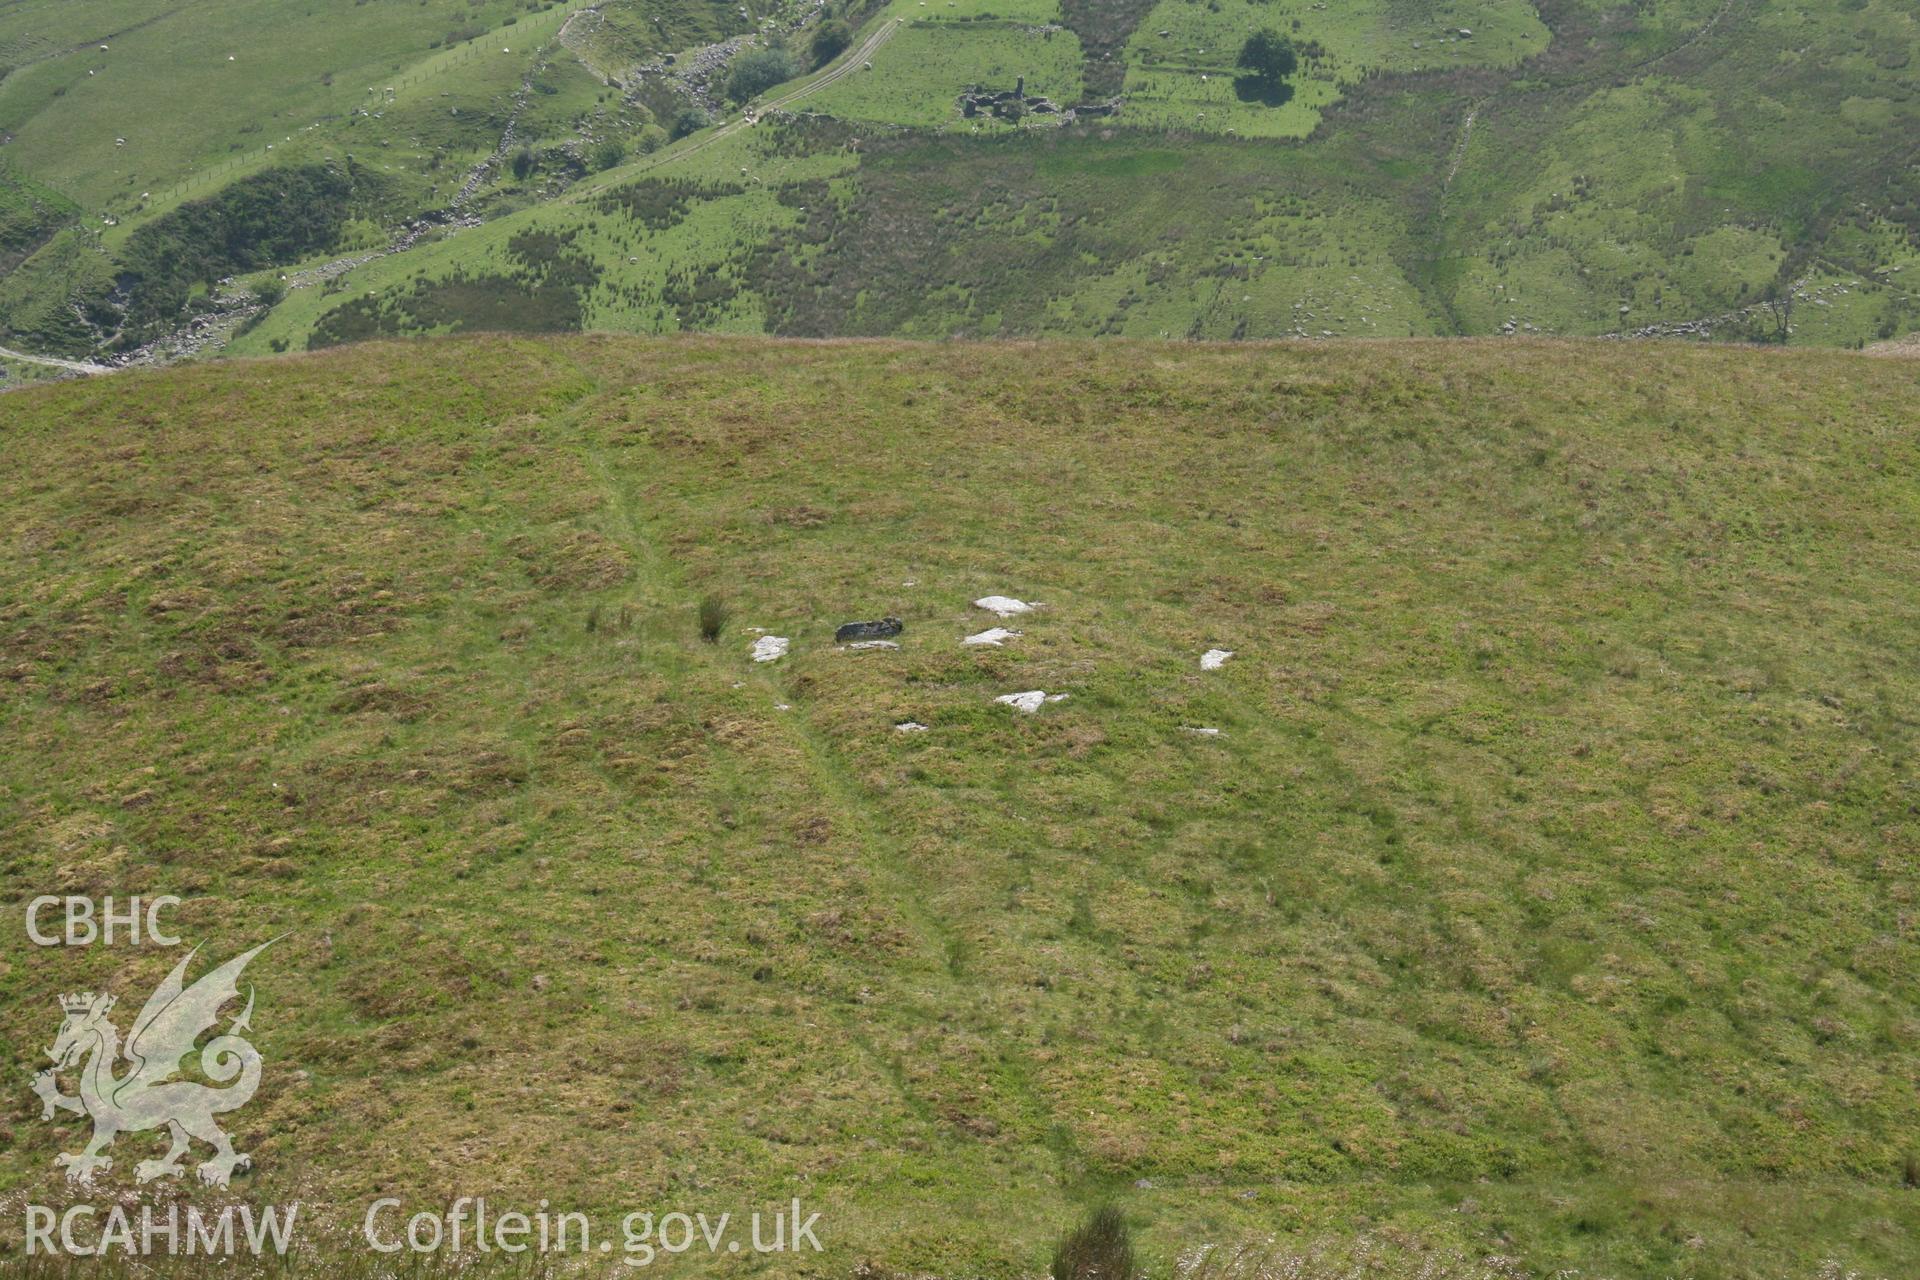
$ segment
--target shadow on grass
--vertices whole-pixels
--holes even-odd
[[[1272,80],[1256,74],[1245,74],[1235,78],[1234,83],[1235,94],[1242,102],[1255,103],[1270,107],[1278,107],[1291,100],[1294,95],[1293,86],[1283,81]]]

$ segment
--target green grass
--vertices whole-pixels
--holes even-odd
[[[395,73],[430,55],[451,29],[467,26],[483,32],[527,11],[525,5],[493,0],[471,5],[453,0],[414,4],[307,5],[250,0],[214,6],[123,0],[85,6],[32,0],[10,8],[0,23],[0,39],[25,31],[66,48],[45,51],[0,81],[0,126],[15,134],[8,147],[13,163],[90,208],[125,205],[142,191],[155,191],[239,153],[256,153],[320,120],[336,120],[367,102],[367,87],[395,84]]]
[[[1081,47],[1070,31],[1019,26],[915,22],[904,27],[872,60],[873,66],[838,81],[807,101],[806,108],[854,121],[882,121],[929,128],[990,128],[998,123],[988,119],[963,121],[958,100],[962,91],[976,84],[995,90],[1009,90],[1024,76],[1028,95],[1046,96],[1064,107],[1081,98]]]
[[[1530,5],[1496,2],[1410,6],[1387,2],[1331,5],[1308,0],[1161,0],[1141,22],[1126,48],[1128,122],[1250,137],[1301,138],[1313,132],[1322,111],[1365,74],[1383,72],[1447,71],[1480,65],[1511,67],[1546,48],[1548,32]],[[1294,97],[1280,108],[1239,101],[1234,89],[1235,61],[1246,36],[1261,28],[1276,30],[1314,51],[1293,79]],[[1474,32],[1470,39],[1456,35],[1463,28]]]
[[[483,337],[90,379],[7,395],[0,591],[0,792],[4,893],[182,894],[181,930],[219,955],[286,931],[252,972],[267,1081],[239,1130],[261,1171],[241,1192],[354,1208],[377,1188],[426,1208],[459,1191],[615,1213],[636,1207],[749,1208],[798,1194],[823,1211],[821,1276],[863,1260],[933,1275],[1033,1276],[1088,1207],[1115,1200],[1158,1275],[1180,1250],[1248,1241],[1389,1277],[1498,1254],[1533,1275],[1801,1280],[1831,1265],[1888,1280],[1910,1269],[1920,1016],[1914,983],[1916,454],[1913,361],[1847,355],[1543,343],[985,345]],[[17,1080],[52,1036],[58,991],[156,982],[171,954],[103,949],[10,952],[0,964],[0,1068]],[[0,1190],[63,1199],[50,1160],[74,1142],[32,1119],[20,1094],[0,1154]],[[989,591],[1047,601],[1004,650],[961,648]],[[893,613],[907,622],[899,653],[836,652],[834,625]],[[1072,695],[1026,718],[992,699],[1033,687]],[[779,664],[748,661],[753,626],[793,639]],[[717,645],[700,640],[701,600],[731,609]]]

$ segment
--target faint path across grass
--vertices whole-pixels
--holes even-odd
[[[601,489],[613,517],[609,528],[632,556],[638,580],[643,583],[655,609],[670,610],[676,597],[688,594],[679,569],[648,530],[645,519],[636,510],[617,471],[598,450],[583,441],[581,459]],[[870,1061],[877,1076],[889,1082],[905,1107],[913,1114],[928,1120],[936,1114],[932,1102],[916,1090],[895,1053],[876,1041],[869,1028],[843,1004],[823,999],[816,1007],[833,1018],[841,1034]],[[811,784],[835,801],[834,816],[860,815],[855,839],[863,850],[879,848],[879,838],[815,734],[807,731],[796,713],[789,720],[808,767]],[[939,952],[946,931],[921,908],[905,877],[885,863],[875,868],[887,879],[904,914],[913,919],[923,952],[915,975],[929,982],[945,973]],[[754,672],[757,682],[782,698],[791,697],[762,671]],[[795,987],[791,993],[799,997],[814,994]],[[789,986],[776,976],[765,980]],[[580,406],[591,405],[594,397],[588,396]]]
[[[825,799],[836,824],[843,824],[864,870],[886,886],[886,898],[900,914],[916,941],[909,982],[891,988],[887,1001],[896,1020],[907,1002],[918,1025],[932,1025],[973,1003],[977,995],[955,958],[964,954],[968,940],[930,906],[907,850],[884,822],[884,809],[852,774],[827,733],[808,720],[803,695],[783,683],[779,666],[756,666],[745,677],[764,690],[769,701],[791,707],[777,719],[778,732],[798,751],[808,788]],[[581,439],[579,457],[604,496],[611,516],[607,527],[628,552],[654,609],[667,610],[694,592],[633,501],[620,473],[591,438]],[[914,1114],[931,1119],[937,1114],[936,1101],[922,1093],[902,1066],[898,1051],[877,1038],[886,1028],[861,1018],[856,1007],[824,1001],[818,1006],[833,1017],[842,1034],[866,1056]],[[1020,1108],[1032,1115],[1051,1115],[1052,1108],[1023,1058],[1010,1054],[1000,1058],[1000,1081],[1018,1093]],[[1068,1130],[1053,1124],[1046,1144],[1058,1164],[1055,1174],[1071,1186],[1083,1162]],[[589,413],[597,398],[590,394],[565,412],[568,418]]]

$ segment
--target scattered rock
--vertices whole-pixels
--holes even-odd
[[[906,721],[894,725],[896,732],[905,733],[927,732],[927,725],[914,721]]]
[[[531,981],[532,989],[543,992],[549,988],[551,981],[548,975],[544,974],[535,974]]]
[[[853,622],[842,625],[836,630],[835,643],[846,644],[853,641],[890,639],[902,633],[904,625],[900,619],[890,616],[877,621]]]
[[[851,651],[876,650],[897,650],[901,647],[896,641],[881,639],[856,641],[843,647]]]
[[[751,656],[754,662],[768,662],[776,660],[788,654],[789,638],[767,635],[762,635],[754,643]]]
[[[1027,602],[1001,595],[991,595],[973,601],[974,606],[993,613],[1003,618],[1020,615],[1041,607],[1041,602]]]
[[[674,54],[665,54],[659,62],[637,66],[629,78],[631,87],[626,97],[636,101],[648,79],[666,81],[669,88],[676,89],[711,114],[723,112],[726,106],[723,90],[726,73],[734,58],[755,42],[753,34],[739,34],[719,43],[697,49],[684,57]]]
[[[995,627],[966,637],[962,641],[963,645],[972,646],[979,645],[999,647],[1007,640],[1020,637],[1022,632]]]
[[[1200,659],[1200,666],[1202,670],[1216,670],[1223,666],[1226,661],[1233,656],[1235,652],[1216,648],[1207,651]]]
[[[1031,714],[1037,711],[1044,703],[1065,700],[1069,695],[1064,693],[1048,694],[1042,690],[1032,690],[1019,693],[998,696],[995,701],[999,703],[1009,705],[1023,713]]]
[[[1189,726],[1183,726],[1182,730],[1187,733],[1201,736],[1214,737],[1221,736],[1223,730],[1213,727]]]

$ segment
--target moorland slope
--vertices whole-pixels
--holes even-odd
[[[286,934],[250,971],[266,1078],[235,1134],[259,1166],[236,1193],[349,1205],[377,1190],[429,1208],[454,1192],[586,1208],[742,1208],[802,1195],[824,1214],[822,1275],[863,1260],[944,1275],[1030,1276],[1086,1204],[1116,1198],[1157,1263],[1210,1240],[1364,1249],[1389,1276],[1464,1258],[1466,1275],[1713,1278],[1908,1274],[1920,1225],[1915,744],[1920,394],[1910,358],[1567,343],[931,345],[577,337],[385,343],[28,388],[5,398],[0,479],[0,896],[182,894],[177,927],[213,958]],[[0,1192],[61,1196],[52,1162],[82,1131],[43,1125],[25,1084],[58,1022],[60,991],[114,989],[132,1008],[177,956],[169,950],[10,948],[0,963],[0,1074],[14,1082],[0,1134]],[[992,593],[1043,602],[1000,648],[960,643],[999,621],[970,603]],[[836,624],[891,614],[905,621],[899,650],[836,648]],[[1030,689],[1066,696],[1026,715],[995,699]],[[784,659],[750,660],[762,631],[791,640]],[[151,1151],[123,1137],[112,1187]]]

